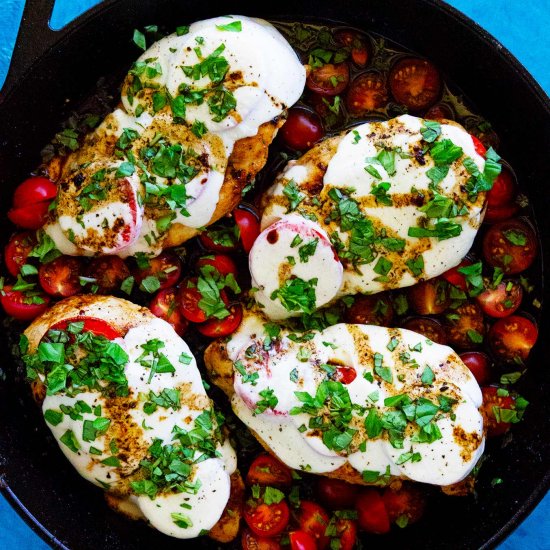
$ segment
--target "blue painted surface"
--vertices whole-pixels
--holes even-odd
[[[449,3],[468,15],[491,33],[520,60],[550,95],[550,34],[548,24],[550,16],[550,0],[535,0],[528,2],[517,0],[451,0]],[[499,550],[550,550],[550,495],[547,496],[533,512],[499,548]],[[0,496],[0,548],[15,548],[19,550],[45,550],[49,547],[37,537],[15,513],[4,499]],[[23,9],[24,0],[0,0],[0,84],[4,80]],[[98,0],[57,0],[50,23],[52,28],[59,29],[88,8],[98,3]]]

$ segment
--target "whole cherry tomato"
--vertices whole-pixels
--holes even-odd
[[[479,385],[489,382],[490,377],[490,362],[489,358],[485,353],[477,351],[470,351],[459,354],[459,357],[472,373]]]
[[[321,120],[317,114],[301,108],[291,108],[286,121],[279,132],[282,140],[284,144],[293,149],[301,151],[308,149],[315,143],[324,137],[325,133]]]

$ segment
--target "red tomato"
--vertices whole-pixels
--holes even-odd
[[[487,203],[489,208],[502,207],[512,203],[516,195],[516,185],[512,174],[510,171],[503,167],[502,171],[497,177],[490,191],[487,192]]]
[[[360,528],[370,533],[377,534],[383,534],[390,531],[390,523],[389,516],[381,496],[377,490],[372,488],[363,488],[358,496],[355,504],[358,515],[358,524]]]
[[[483,403],[481,409],[487,429],[487,435],[490,437],[501,435],[507,432],[510,428],[511,424],[508,422],[497,421],[500,419],[500,410],[515,410],[515,401],[513,397],[509,395],[498,396],[498,388],[494,386],[481,387],[483,398]],[[495,411],[499,418],[495,415]]]
[[[43,177],[31,177],[19,185],[15,191],[13,199],[13,206],[8,213],[9,219],[14,223],[28,229],[37,229],[41,227],[46,220],[50,202],[55,198],[57,191],[56,185],[48,179]]]
[[[441,81],[439,72],[433,64],[427,60],[416,58],[407,58],[399,61],[392,67],[389,77],[389,85],[393,96],[398,103],[402,103],[412,111],[417,111],[426,109],[436,102],[439,97],[441,89]]]
[[[190,321],[196,323],[201,323],[207,320],[207,314],[200,308],[199,303],[203,298],[197,287],[198,277],[194,277],[192,278],[184,279],[179,288],[177,299],[179,309],[185,318]],[[223,290],[219,293],[225,304],[229,303]]]
[[[353,382],[357,376],[357,373],[355,368],[351,366],[338,366],[335,372],[332,377],[337,381],[345,385],[349,384]]]
[[[459,355],[460,359],[466,365],[480,385],[488,382],[490,378],[490,362],[489,358],[485,353],[476,351],[472,351],[468,352],[465,352]]]
[[[483,240],[483,254],[485,259],[491,266],[501,268],[506,274],[517,274],[527,269],[533,262],[537,254],[537,238],[532,228],[524,222],[518,219],[511,219],[491,226],[486,233]]]
[[[245,252],[249,253],[256,239],[260,233],[260,223],[258,214],[253,209],[253,207],[246,206],[243,204],[236,208],[233,212],[233,216],[239,229],[241,241]]]
[[[468,290],[468,287],[465,275],[459,271],[460,268],[472,265],[472,263],[470,260],[464,259],[456,266],[443,273],[441,276],[443,278],[449,283],[465,292]]]
[[[360,67],[365,67],[369,59],[369,52],[365,40],[356,32],[347,30],[343,30],[335,33],[335,38],[338,42],[351,49],[351,57],[354,63]]]
[[[475,302],[464,302],[459,306],[448,316],[446,328],[448,343],[451,347],[455,347],[463,349],[468,349],[479,346],[485,334],[485,325],[482,311],[479,305]]]
[[[440,322],[434,319],[427,317],[412,317],[405,322],[402,326],[402,328],[416,332],[424,336],[430,340],[439,344],[446,345],[447,341],[446,331],[445,330]]]
[[[432,279],[427,281],[421,282],[408,288],[407,292],[409,301],[414,311],[420,315],[435,315],[440,314],[448,308],[451,302],[446,282],[440,279]]]
[[[234,251],[238,248],[239,238],[239,231],[237,225],[235,224],[231,226],[215,225],[210,227],[198,237],[201,244],[206,250],[225,253]]]
[[[425,119],[438,121],[449,120],[454,120],[454,115],[450,108],[445,104],[439,103],[429,108],[424,115]],[[476,145],[475,139],[473,144]],[[479,153],[478,149],[475,150]],[[475,138],[472,136],[473,140]]]
[[[494,354],[501,360],[511,363],[518,361],[523,363],[527,358],[538,337],[538,330],[535,324],[526,318],[518,315],[512,315],[497,321],[489,330],[489,343]]]
[[[352,305],[345,311],[345,319],[347,323],[366,324],[388,327],[392,327],[394,316],[394,309],[390,297],[388,293],[380,293],[373,295],[356,295]]]
[[[21,267],[25,264],[29,254],[37,243],[35,232],[28,232],[18,233],[11,238],[5,248],[4,259],[8,270],[11,275],[17,276]]]
[[[290,469],[276,458],[264,452],[254,459],[248,471],[246,478],[246,482],[250,485],[258,484],[262,486],[289,487],[292,483],[292,478]]]
[[[86,273],[88,277],[95,279],[95,283],[98,287],[97,294],[110,294],[119,290],[122,283],[126,278],[130,276],[130,271],[125,262],[119,256],[101,256],[93,259],[87,268]]]
[[[218,254],[213,255],[200,257],[197,261],[196,264],[197,269],[200,269],[202,266],[209,265],[213,266],[221,275],[227,275],[232,273],[236,278],[238,274],[238,270],[236,265],[232,258],[226,255]]]
[[[168,322],[174,329],[178,335],[183,336],[188,326],[188,321],[186,320],[177,306],[177,292],[175,288],[168,288],[159,291],[153,298],[149,306],[149,308],[154,315]]]
[[[256,499],[250,498],[244,503],[243,515],[246,522],[252,531],[257,535],[264,537],[272,537],[277,535],[285,529],[290,519],[290,513],[288,505],[284,499],[277,503],[267,504],[261,499]]]
[[[385,488],[382,494],[382,499],[391,523],[405,516],[407,519],[407,524],[411,524],[417,522],[423,515],[426,504],[425,494],[420,489],[413,485],[409,484],[403,484],[399,490],[394,490],[390,488]]]
[[[12,290],[12,285],[5,285],[0,292],[0,302],[6,314],[22,321],[29,321],[39,316],[47,310],[50,298],[42,292],[33,292],[33,296],[25,295],[22,291]]]
[[[497,207],[488,207],[485,212],[485,215],[483,221],[490,224],[506,220],[513,217],[519,210],[519,205],[514,202],[512,202],[505,205]]]
[[[156,277],[160,283],[160,290],[174,286],[178,281],[180,277],[182,268],[181,261],[175,253],[170,251],[163,251],[158,257],[148,259],[149,265],[145,268],[136,268],[134,271],[135,282],[141,286],[143,280],[149,277]]]
[[[203,335],[212,338],[218,338],[226,336],[235,332],[240,325],[243,316],[242,307],[239,303],[229,308],[230,314],[229,316],[223,319],[217,319],[213,318],[206,322],[197,326],[197,330]]]
[[[316,142],[323,138],[325,133],[321,120],[317,114],[300,108],[291,108],[286,121],[279,132],[284,144],[293,149],[301,151],[308,149]]]
[[[351,114],[355,116],[359,116],[368,112],[383,108],[386,106],[388,99],[388,93],[385,79],[383,75],[375,72],[363,73],[352,81],[346,95],[346,105]]]
[[[243,550],[281,550],[281,546],[278,540],[270,538],[264,537],[259,537],[255,534],[248,528],[243,528],[241,536],[241,544]]]
[[[296,514],[296,518],[301,530],[306,532],[316,540],[318,550],[322,550],[329,545],[329,538],[325,533],[330,521],[329,514],[319,505],[313,501],[302,500],[299,508]]]
[[[331,64],[329,63],[317,68],[313,68],[309,74],[306,81],[306,86],[312,91],[323,96],[335,96],[341,93],[347,86],[349,82],[349,66],[345,63]]]
[[[290,546],[291,550],[317,550],[317,546],[316,541],[311,535],[304,531],[290,531],[289,536]]]
[[[79,278],[83,272],[83,265],[80,258],[67,256],[59,256],[52,261],[41,265],[38,272],[39,282],[43,289],[49,294],[56,297],[70,297],[83,291]]]
[[[474,146],[476,153],[484,158],[487,151],[486,147],[484,145],[475,135],[471,135],[471,136]]]
[[[357,522],[349,519],[337,518],[335,523],[336,535],[332,538],[333,542],[336,538],[339,542],[338,546],[338,550],[352,550],[355,545],[357,537]]]
[[[83,327],[82,332],[90,332],[97,336],[102,336],[110,340],[114,340],[114,339],[122,336],[122,333],[105,320],[93,317],[84,316],[84,315],[65,319],[56,323],[50,327],[50,330],[66,330],[69,324],[79,322],[83,322]]]
[[[332,510],[349,509],[353,508],[355,503],[356,498],[359,492],[359,486],[350,484],[342,480],[323,477],[319,477],[317,481],[317,488],[316,493],[320,501],[328,508]]]
[[[509,280],[503,281],[495,288],[488,288],[479,295],[476,298],[484,313],[492,317],[499,318],[508,316],[515,312],[519,307],[521,303],[523,295],[523,291],[521,285],[516,281]]]

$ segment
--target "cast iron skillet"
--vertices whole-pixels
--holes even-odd
[[[351,0],[279,1],[248,6],[246,1],[142,0],[107,0],[58,33],[47,28],[53,0],[28,0],[12,64],[0,101],[0,222],[2,246],[12,230],[5,215],[15,186],[40,162],[39,151],[46,144],[77,102],[90,95],[99,76],[120,74],[138,55],[130,39],[133,29],[155,23],[172,29],[176,26],[228,12],[264,17],[298,19],[310,16],[332,19],[378,32],[430,58],[477,103],[477,110],[492,122],[503,143],[499,153],[510,162],[533,200],[536,219],[542,237],[543,255],[550,256],[550,217],[547,210],[550,199],[546,148],[550,140],[550,100],[509,51],[471,21],[439,0]],[[58,449],[9,353],[5,331],[1,331],[2,374],[0,378],[0,488],[29,525],[49,543],[59,547],[127,549],[136,547],[193,548],[216,547],[211,540],[178,541],[160,534],[142,524],[128,521],[106,508],[100,491],[78,476]],[[505,447],[496,450],[481,470],[477,499],[433,498],[424,522],[379,539],[375,543],[404,548],[490,548],[509,534],[544,495],[550,483],[550,440],[546,435],[550,408],[550,371],[545,363],[550,351],[546,334],[549,318],[542,319],[539,342],[534,351],[530,371],[519,390],[531,403],[523,421],[513,429],[513,437]],[[489,483],[496,476],[505,482],[493,490]]]

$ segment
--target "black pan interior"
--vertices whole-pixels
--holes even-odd
[[[543,257],[550,255],[550,217],[546,212],[550,197],[545,147],[550,141],[550,101],[514,59],[479,28],[442,2],[431,0],[361,0],[338,2],[323,0],[296,2],[281,0],[271,7],[266,3],[253,6],[239,0],[231,3],[231,12],[277,19],[300,19],[312,16],[338,21],[381,34],[432,59],[476,103],[477,111],[490,120],[503,141],[499,153],[511,163],[533,201],[538,228],[543,238]],[[228,12],[228,4],[220,1],[164,0],[120,0],[105,2],[59,34],[59,40],[25,72],[23,66],[16,67],[0,101],[0,222],[2,246],[12,231],[5,215],[15,186],[40,162],[40,151],[74,107],[91,94],[99,76],[119,75],[137,55],[131,41],[132,29],[155,23],[168,28]],[[7,347],[13,344],[1,330],[0,413],[0,487],[25,518],[51,544],[77,549],[96,548],[177,547],[204,548],[217,546],[210,540],[177,541],[159,534],[141,524],[130,522],[109,511],[100,492],[78,476],[61,454],[35,406]],[[550,482],[550,443],[547,433],[550,404],[550,372],[545,364],[549,349],[545,335],[549,320],[543,318],[529,373],[519,390],[531,403],[526,414],[504,446],[496,450],[481,470],[477,498],[433,498],[425,521],[381,539],[365,538],[364,543],[404,548],[466,548],[491,547],[514,528],[544,494]],[[40,26],[44,24],[44,10],[26,11],[27,28],[35,31],[33,44],[20,52],[19,63],[41,54]],[[492,489],[490,480],[500,476],[505,482]],[[53,38],[44,32],[44,44]]]

